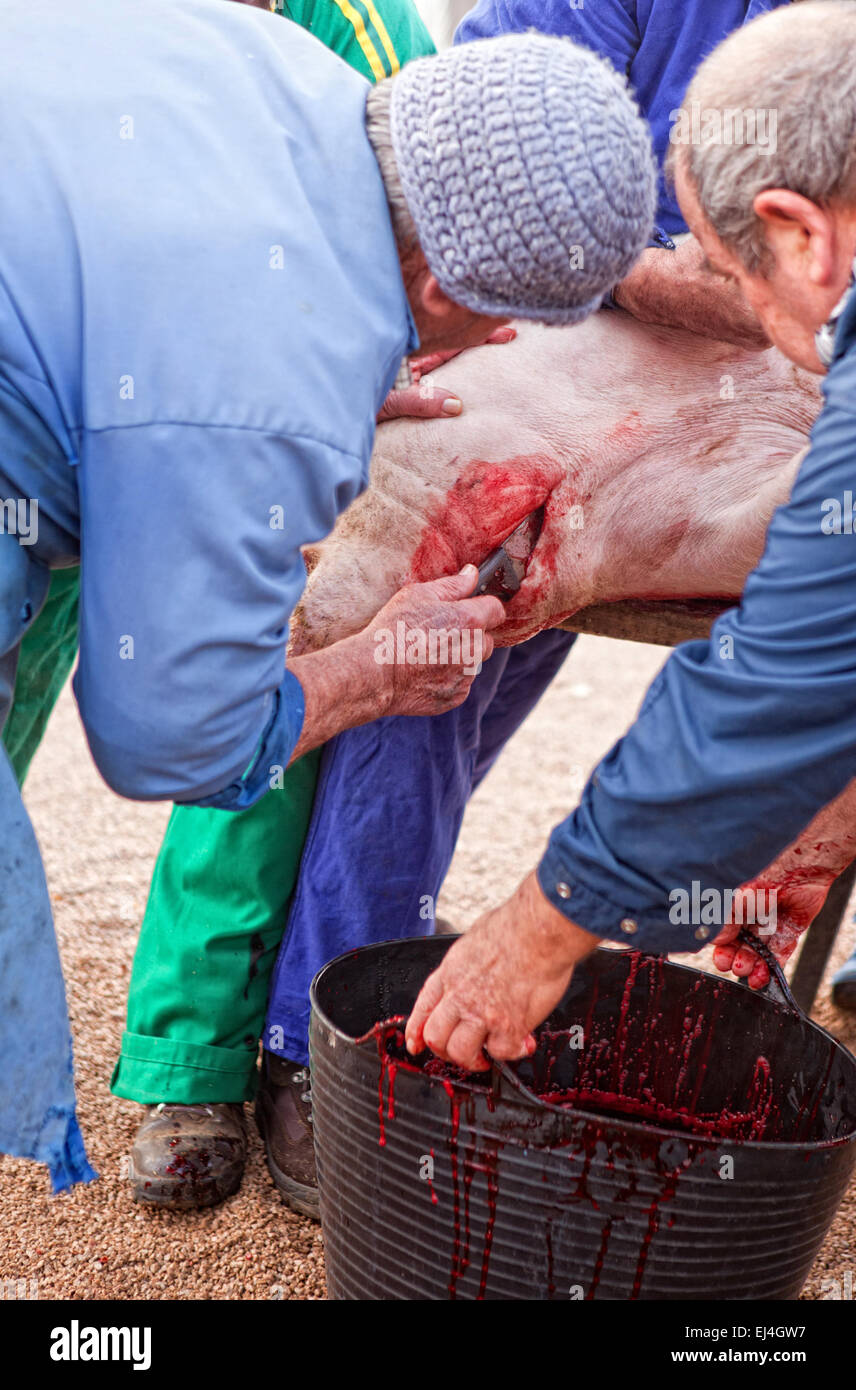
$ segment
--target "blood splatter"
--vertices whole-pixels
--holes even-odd
[[[528,514],[543,505],[551,492],[565,477],[565,469],[560,462],[545,455],[517,456],[499,464],[476,459],[464,466],[449,491],[428,513],[420,540],[412,560],[410,577],[414,581],[424,581],[455,573],[466,563],[480,564],[502,543]]]

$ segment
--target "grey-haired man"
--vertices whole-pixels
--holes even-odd
[[[498,1059],[525,1056],[533,1047],[532,1030],[562,997],[575,965],[605,938],[657,952],[700,950],[693,926],[676,927],[669,916],[670,894],[697,881],[721,893],[751,880],[856,778],[856,551],[847,527],[835,532],[822,525],[828,500],[852,495],[856,434],[856,9],[850,0],[809,0],[758,20],[729,37],[703,64],[687,93],[684,111],[777,110],[776,150],[762,151],[754,142],[728,143],[712,134],[675,146],[674,167],[680,205],[714,273],[737,284],[773,343],[799,366],[825,375],[825,402],[788,503],[773,516],[762,561],[748,580],[741,605],[719,619],[708,642],[687,643],[673,654],[652,685],[636,723],[594,772],[577,810],[554,831],[543,859],[508,902],[486,914],[451,950],[423,988],[407,1026],[408,1046],[415,1052],[424,1044],[462,1066],[484,1068],[483,1047]],[[724,636],[732,638],[733,660],[723,663],[718,656]],[[754,971],[753,953],[746,951],[740,974]]]

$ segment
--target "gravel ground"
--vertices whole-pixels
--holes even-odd
[[[324,1297],[323,1254],[318,1226],[285,1210],[272,1188],[254,1131],[247,1174],[241,1191],[220,1208],[190,1215],[145,1212],[129,1201],[123,1166],[141,1111],[132,1103],[111,1097],[107,1088],[123,1025],[126,988],[137,929],[168,808],[120,801],[102,785],[87,754],[70,694],[65,691],[31,773],[26,797],[44,853],[68,983],[75,1042],[81,1120],[100,1182],[52,1200],[44,1169],[0,1157],[0,1280],[24,1280],[28,1294],[43,1299],[315,1299]],[[512,890],[524,871],[536,861],[548,830],[570,808],[592,764],[624,730],[664,655],[662,649],[584,637],[552,688],[472,802],[439,910],[461,926]],[[853,1271],[856,1235],[856,1183],[840,1210],[803,1294],[810,1299],[829,1297],[822,1281]],[[856,1051],[856,1017],[833,1010],[823,987],[815,1017]],[[832,967],[847,955],[856,934],[848,917]]]

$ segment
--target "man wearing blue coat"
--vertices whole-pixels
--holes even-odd
[[[374,628],[469,628],[480,634],[486,659],[503,609],[497,599],[471,597],[476,571],[401,591],[361,635],[285,665],[289,618],[305,583],[301,546],[319,540],[366,484],[376,416],[406,354],[471,345],[513,314],[561,324],[585,317],[637,257],[649,234],[656,199],[649,136],[623,83],[583,49],[535,36],[500,40],[414,63],[375,89],[298,26],[255,9],[194,0],[90,0],[82,8],[47,0],[36,9],[3,3],[0,61],[0,498],[0,726],[9,711],[20,642],[45,599],[51,569],[81,562],[80,659],[73,686],[89,744],[102,776],[122,795],[237,811],[255,803],[290,762],[344,728],[384,714],[450,709],[467,696],[473,666],[380,666]],[[90,1175],[75,1116],[68,1027],[44,870],[6,753],[0,770],[0,1149],[47,1162],[57,1188]],[[588,245],[582,274],[569,250],[583,239],[573,183],[591,142],[602,149],[608,121],[615,161],[594,196],[603,237]],[[517,135],[508,92],[527,91],[539,155]],[[641,193],[631,217],[612,211],[610,182],[624,178]],[[511,232],[516,218],[539,222],[538,257]]]

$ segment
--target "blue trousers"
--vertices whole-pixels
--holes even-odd
[[[325,746],[297,885],[272,980],[269,1010],[263,1040],[266,1048],[294,1061],[308,1062],[309,985],[322,965],[349,948],[390,939],[429,935],[434,933],[436,900],[451,861],[467,802],[507,741],[530,712],[562,664],[575,639],[573,634],[551,629],[518,646],[495,652],[473,683],[465,704],[440,716],[388,718],[342,733]]]
[[[13,1156],[34,1158],[48,1165],[55,1191],[95,1176],[86,1159],[75,1113],[70,1034],[62,973],[53,926],[50,902],[38,845],[5,749],[0,745],[0,1150]],[[12,700],[21,639],[45,601],[51,575],[15,537],[4,532],[0,534],[0,730],[6,720]]]

